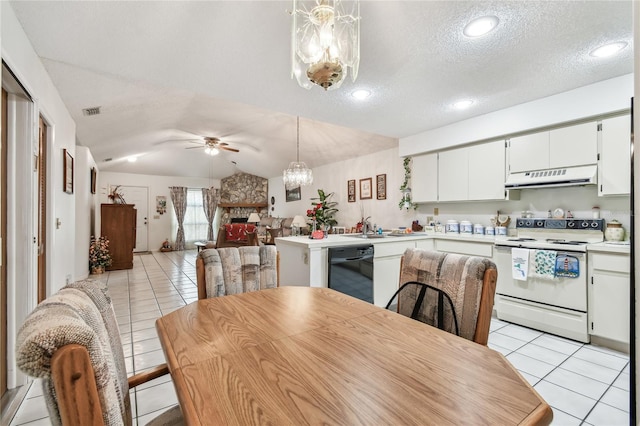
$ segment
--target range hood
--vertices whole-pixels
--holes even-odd
[[[511,189],[543,188],[554,187],[560,187],[584,185],[593,185],[597,184],[597,165],[587,165],[585,166],[567,167],[561,168],[522,172],[510,173],[505,183],[505,189]]]

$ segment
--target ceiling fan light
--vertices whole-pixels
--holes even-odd
[[[211,149],[209,147],[205,147],[205,151],[204,149],[205,154],[206,154],[210,155],[211,153]]]
[[[220,150],[216,147],[212,147],[211,149],[210,147],[208,154],[212,156],[215,156],[219,154],[220,152]]]

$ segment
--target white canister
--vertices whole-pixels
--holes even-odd
[[[487,226],[485,229],[485,234],[488,235],[495,235],[495,228],[492,226]]]
[[[502,236],[506,236],[507,234],[507,228],[503,226],[499,226],[495,228],[495,235]]]
[[[461,221],[460,224],[460,233],[467,234],[472,234],[473,230],[473,224],[469,221]]]
[[[473,232],[474,234],[483,235],[485,232],[485,227],[481,224],[475,224],[473,228]]]
[[[446,232],[449,233],[459,233],[459,224],[457,221],[453,220],[448,220],[446,224]]]

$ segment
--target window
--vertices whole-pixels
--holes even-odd
[[[183,224],[185,235],[185,241],[190,247],[194,241],[204,241],[207,239],[208,229],[208,225],[203,206],[202,190],[198,188],[196,189],[188,189],[187,196],[187,207]]]

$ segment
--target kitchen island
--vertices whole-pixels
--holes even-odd
[[[400,270],[400,258],[407,248],[416,248],[481,256],[492,258],[495,237],[489,236],[415,232],[410,234],[396,235],[385,234],[381,237],[362,238],[361,234],[328,235],[327,238],[315,240],[307,237],[284,237],[276,238],[275,242],[280,255],[280,286],[297,286],[328,287],[328,247],[374,245],[373,293],[374,305],[385,306],[388,301],[397,289]]]

